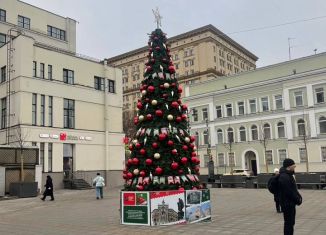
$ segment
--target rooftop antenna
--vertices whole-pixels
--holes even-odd
[[[152,11],[154,15],[156,24],[157,24],[157,28],[160,28],[161,26],[161,19],[164,18],[160,15],[158,7],[156,7],[156,10],[151,9],[153,10]]]
[[[291,48],[293,48],[291,45],[291,40],[296,39],[294,38],[290,38],[289,36],[288,41],[288,46],[289,60],[291,60]]]

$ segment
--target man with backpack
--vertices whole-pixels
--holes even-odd
[[[288,158],[283,161],[283,166],[280,170],[280,174],[278,179],[279,191],[279,197],[282,210],[284,218],[284,235],[293,235],[294,231],[295,220],[296,210],[296,205],[301,205],[302,201],[302,198],[300,194],[297,189],[296,183],[294,178],[295,166],[296,168],[295,162],[291,159]]]
[[[276,168],[274,170],[274,175],[269,179],[268,184],[268,189],[274,196],[274,200],[277,213],[281,213],[282,212],[281,209],[279,195],[278,179],[279,177],[279,170],[280,169]]]

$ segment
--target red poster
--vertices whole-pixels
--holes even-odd
[[[136,198],[135,193],[123,193],[123,203],[124,207],[126,205],[132,206],[136,205]]]

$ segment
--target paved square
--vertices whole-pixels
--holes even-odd
[[[158,227],[133,226],[119,225],[119,189],[105,190],[104,200],[95,200],[95,190],[77,191],[61,190],[55,192],[55,201],[42,201],[38,198],[29,198],[13,200],[0,201],[0,235],[15,234],[27,235],[52,234],[64,235],[71,234],[128,234],[132,235],[157,234],[171,235],[176,234],[256,234],[282,234],[283,224],[283,216],[275,212],[272,195],[265,189],[212,189],[211,193],[213,218],[211,222],[187,225],[164,226]],[[295,235],[311,234],[316,235],[326,235],[326,190],[300,190],[304,200],[302,206],[297,208],[297,217],[295,229]]]

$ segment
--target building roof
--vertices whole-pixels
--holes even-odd
[[[228,36],[214,26],[210,24],[184,33],[175,36],[168,39],[168,43],[173,43],[173,42],[194,36],[200,34],[204,32],[209,31],[223,39],[230,44],[241,51],[245,54],[252,59],[256,61],[258,60],[258,57],[246,49]],[[145,46],[113,57],[107,59],[108,63],[112,63],[119,60],[135,55],[136,55],[140,53],[147,52],[149,46]]]

